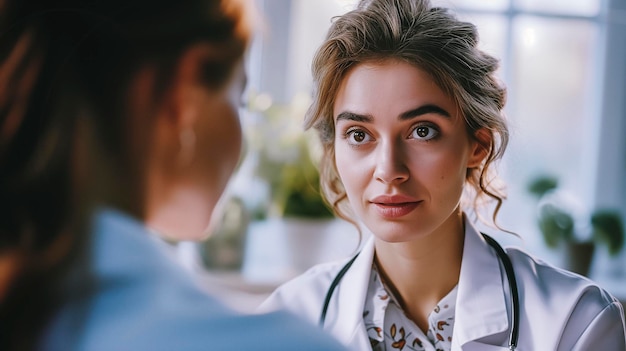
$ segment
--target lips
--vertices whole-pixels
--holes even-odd
[[[410,213],[419,206],[422,201],[414,198],[402,195],[383,195],[375,198],[370,201],[380,216],[390,219],[399,218],[404,216]]]

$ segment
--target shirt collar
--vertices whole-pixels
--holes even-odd
[[[388,349],[394,348],[393,343],[401,342],[395,336],[395,331],[385,329],[393,325],[400,328],[403,340],[406,331],[406,342],[413,346],[417,346],[421,349],[426,343],[430,343],[430,347],[426,346],[426,349],[441,349],[450,350],[450,339],[453,333],[455,314],[455,309],[458,286],[456,286],[442,298],[428,316],[428,330],[426,335],[406,316],[397,299],[381,278],[374,262],[372,267],[367,296],[365,303],[363,317],[369,339],[380,342],[384,342]]]
[[[173,248],[147,228],[142,222],[123,212],[112,208],[103,207],[94,211],[92,222],[93,242],[91,246],[92,254],[92,268],[97,276],[147,276],[156,275],[160,272],[169,272],[182,270],[182,267],[177,259]]]

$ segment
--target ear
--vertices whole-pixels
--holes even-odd
[[[475,168],[479,166],[484,160],[487,156],[490,151],[492,145],[492,141],[493,137],[491,132],[485,128],[481,128],[476,131],[472,137],[471,144],[471,152],[468,161],[467,168]]]
[[[200,107],[206,97],[206,87],[201,80],[203,68],[205,64],[210,57],[215,55],[215,50],[206,44],[196,44],[185,50],[180,56],[173,68],[173,73],[168,86],[164,93],[162,101],[162,109],[158,115],[163,118],[166,118],[178,135],[182,131],[192,129],[198,117]]]

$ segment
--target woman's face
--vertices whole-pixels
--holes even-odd
[[[355,212],[377,238],[390,242],[404,242],[429,234],[458,219],[459,204],[465,180],[467,168],[476,166],[481,161],[477,151],[478,145],[468,135],[464,120],[456,103],[439,88],[427,73],[407,63],[393,60],[380,62],[362,63],[352,68],[344,78],[337,93],[333,114],[336,128],[335,143],[336,166],[350,203]]]

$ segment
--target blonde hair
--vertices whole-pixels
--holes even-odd
[[[364,62],[391,59],[401,60],[426,71],[444,92],[455,100],[465,120],[468,133],[472,138],[477,130],[484,128],[492,135],[489,145],[483,145],[489,151],[482,164],[476,168],[468,169],[466,179],[466,195],[472,196],[471,207],[478,214],[478,206],[482,199],[495,201],[492,219],[494,224],[505,195],[495,184],[496,177],[491,172],[492,163],[502,157],[508,143],[509,133],[503,113],[506,97],[506,88],[494,77],[498,66],[498,60],[477,48],[478,34],[473,24],[459,20],[446,9],[432,6],[428,0],[371,0],[361,2],[356,9],[336,18],[329,29],[326,39],[314,56],[312,69],[314,85],[313,102],[306,114],[305,128],[314,127],[318,132],[323,148],[323,154],[320,165],[321,188],[324,196],[339,217],[355,223],[346,200],[347,196],[338,174],[335,163],[333,106],[340,84],[350,68]]]

